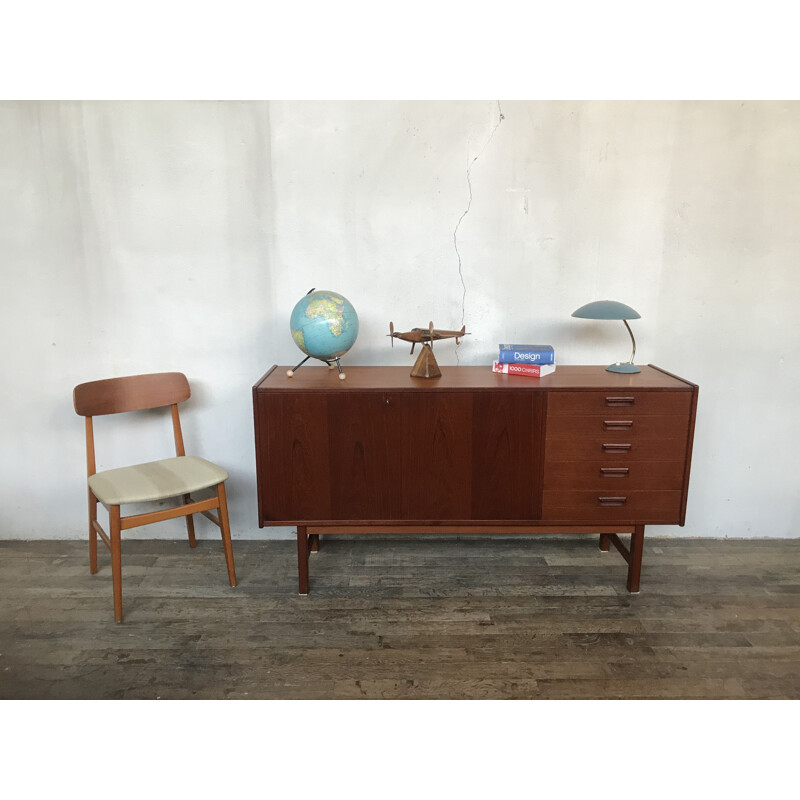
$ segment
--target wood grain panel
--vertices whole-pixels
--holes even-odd
[[[543,403],[540,393],[507,392],[476,394],[474,401],[472,436],[473,442],[472,485],[472,519],[539,519],[541,514],[541,493],[543,438]]]
[[[392,439],[389,430],[392,421],[389,414],[389,399],[382,395],[360,392],[351,392],[345,395],[329,395],[328,411],[330,454],[331,514],[332,519],[390,519],[397,504],[398,488],[393,471]]]
[[[619,461],[598,460],[578,462],[555,461],[548,463],[544,478],[544,488],[552,490],[561,489],[595,489],[604,492],[609,491],[613,493],[641,489],[681,490],[683,485],[684,467],[683,461],[633,461],[624,464]]]
[[[643,490],[627,491],[612,488],[607,491],[585,490],[563,491],[549,490],[543,491],[543,517],[549,520],[560,521],[591,521],[601,524],[613,521],[624,522],[635,522],[641,524],[677,524],[680,517],[682,492],[678,491],[647,491]]]
[[[410,520],[427,519],[471,519],[472,459],[472,394],[440,391],[423,393],[386,393],[386,410],[392,446],[390,456],[393,478],[400,490],[393,493],[399,506],[391,518]]]
[[[549,394],[548,403],[548,414],[553,415],[563,415],[603,413],[614,412],[644,414],[689,414],[692,400],[692,391],[651,391],[633,390],[628,392],[612,391],[586,391],[582,392],[554,391]]]
[[[331,517],[331,491],[329,460],[329,433],[326,396],[322,394],[256,394],[259,435],[257,443],[257,463],[260,481],[259,492],[261,524],[289,523],[301,520],[325,520]]]
[[[611,463],[622,461],[684,461],[687,443],[686,438],[670,439],[637,440],[633,437],[615,433],[559,439],[548,437],[545,446],[545,473],[552,462],[562,461],[607,460]],[[614,451],[613,447],[619,447],[619,451]],[[627,445],[631,446],[626,449],[622,449]]]
[[[689,416],[650,414],[646,415],[633,412],[625,414],[607,412],[595,415],[555,415],[548,420],[547,433],[548,439],[580,437],[611,432],[635,437],[637,440],[657,438],[661,439],[680,438],[685,440],[689,426]]]

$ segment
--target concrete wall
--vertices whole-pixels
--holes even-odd
[[[674,536],[795,537],[800,516],[798,407],[800,324],[800,102],[531,102],[0,102],[0,231],[2,367],[0,402],[0,538],[85,537],[83,424],[70,405],[73,385],[100,377],[172,369],[186,372],[195,390],[183,413],[187,449],[226,465],[234,536],[289,535],[286,529],[257,529],[250,387],[270,366],[299,360],[287,326],[292,305],[311,287],[338,290],[360,311],[360,336],[345,363],[412,365],[406,347],[388,347],[388,321],[401,328],[434,322],[446,328],[466,323],[471,334],[461,347],[443,345],[436,353],[441,364],[489,364],[500,340],[530,340],[554,343],[560,364],[607,363],[630,354],[623,325],[574,320],[570,312],[590,299],[616,298],[636,307],[637,362],[658,364],[701,385],[687,527],[658,529]],[[99,468],[114,466],[125,456],[158,458],[171,443],[167,418],[149,413],[152,443],[106,418],[97,420]],[[171,521],[132,536],[183,536],[182,522]],[[200,520],[200,536],[217,536],[215,528]]]

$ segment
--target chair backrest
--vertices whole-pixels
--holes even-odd
[[[73,393],[73,400],[76,413],[85,417],[141,410],[173,405],[190,398],[190,387],[184,374],[176,372],[167,372],[123,377],[93,381],[75,386]]]
[[[89,476],[95,474],[96,466],[92,416],[112,414],[170,406],[171,410],[176,455],[185,456],[184,446],[177,404],[190,398],[190,387],[184,374],[173,372],[138,375],[94,381],[77,385],[73,391],[73,402],[76,413],[85,417],[87,470]]]

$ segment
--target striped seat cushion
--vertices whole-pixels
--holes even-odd
[[[219,484],[228,478],[228,473],[220,467],[200,457],[182,456],[99,472],[88,478],[89,487],[98,499],[106,505],[118,505],[158,500],[182,495]]]

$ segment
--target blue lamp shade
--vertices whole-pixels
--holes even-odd
[[[601,320],[622,320],[630,335],[633,347],[631,357],[628,362],[617,362],[606,367],[607,371],[622,373],[637,373],[641,370],[633,363],[636,350],[635,340],[627,319],[641,319],[641,315],[628,305],[617,301],[609,300],[602,300],[588,303],[573,312],[572,316],[577,318]]]
[[[573,317],[588,319],[607,320],[617,320],[638,319],[642,316],[629,306],[621,302],[610,300],[603,300],[601,301],[593,301],[581,307],[572,313]]]

